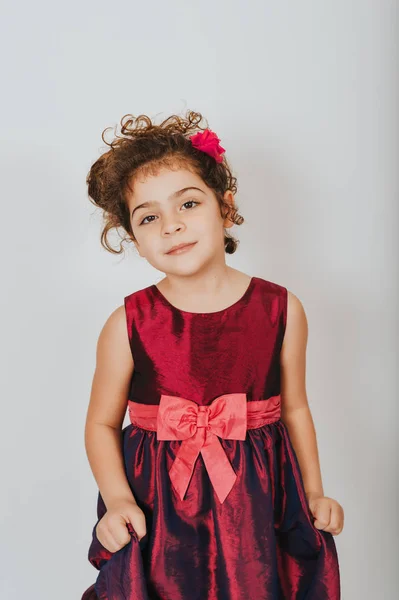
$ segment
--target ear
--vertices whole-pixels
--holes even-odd
[[[231,190],[227,190],[224,196],[224,200],[229,204],[231,208],[234,208],[234,195],[232,191]],[[226,216],[223,223],[224,228],[230,228],[235,224]],[[228,212],[226,208],[225,210],[228,215]]]

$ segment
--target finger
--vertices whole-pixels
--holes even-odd
[[[131,538],[130,534],[127,528],[127,522],[123,516],[119,516],[117,520],[113,523],[112,528],[110,532],[112,536],[119,548],[124,546],[130,542]]]
[[[127,514],[129,521],[139,540],[147,534],[146,526],[146,522],[145,518],[144,513],[139,514],[132,511]]]
[[[100,528],[96,529],[96,534],[97,538],[102,546],[107,550],[112,553],[116,552],[120,548],[117,544],[111,532],[103,526]]]
[[[329,529],[334,535],[336,535],[342,531],[343,527],[343,513],[342,509],[338,506],[332,508]]]
[[[321,503],[316,506],[314,510],[315,521],[314,524],[318,529],[324,529],[330,526],[331,516],[331,508],[328,503]]]

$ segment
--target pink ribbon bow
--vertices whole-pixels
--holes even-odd
[[[225,153],[225,149],[219,144],[220,140],[216,134],[208,128],[202,131],[190,136],[190,140],[193,146],[198,149],[208,154],[214,158],[219,163],[223,163],[223,158],[222,154]]]
[[[247,405],[245,393],[233,393],[219,396],[209,405],[201,406],[190,400],[175,396],[161,395],[157,419],[157,440],[183,440],[178,451],[169,473],[173,485],[183,501],[193,471],[196,458],[201,453],[209,476],[219,500],[223,502],[236,481],[236,475],[217,436],[227,439],[245,440],[247,428]]]

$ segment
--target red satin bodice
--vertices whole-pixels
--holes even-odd
[[[173,307],[154,285],[127,296],[125,300],[128,333],[135,366],[129,394],[130,401],[148,404],[159,404],[161,394],[181,396],[202,405],[210,404],[214,398],[223,394],[246,392],[248,401],[262,399],[280,394],[280,375],[279,356],[283,339],[286,321],[287,288],[258,277],[253,277],[243,297],[226,309],[212,313],[189,313]]]

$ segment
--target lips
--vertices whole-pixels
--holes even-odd
[[[197,242],[194,242],[190,243],[183,243],[176,246],[170,249],[166,254],[169,254],[174,253],[177,251],[185,249],[190,247],[194,245]]]

